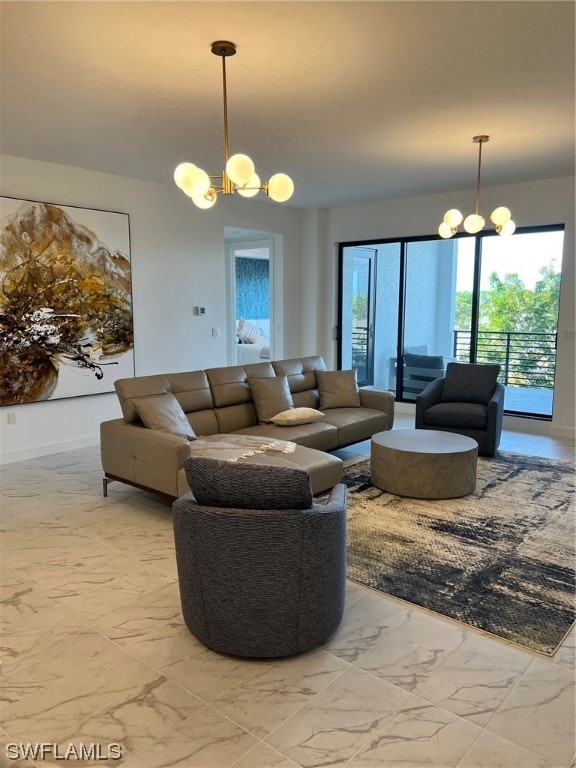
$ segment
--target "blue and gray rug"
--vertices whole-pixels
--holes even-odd
[[[350,579],[544,654],[552,655],[575,620],[575,540],[574,467],[567,463],[501,452],[493,459],[478,459],[476,492],[463,498],[431,501],[398,497],[375,488],[370,481],[370,464],[367,460],[346,468],[344,481],[349,489],[348,530],[348,575]]]

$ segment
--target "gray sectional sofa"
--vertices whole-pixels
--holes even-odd
[[[341,389],[341,379],[329,373],[320,355],[301,358],[178,373],[144,376],[118,380],[115,385],[124,418],[101,423],[101,455],[104,474],[104,495],[110,480],[117,480],[173,499],[189,492],[183,461],[190,455],[191,445],[187,437],[149,428],[142,422],[137,405],[167,393],[175,397],[196,437],[235,434],[249,435],[296,443],[293,453],[258,453],[240,461],[304,468],[310,475],[313,493],[324,492],[341,481],[342,461],[328,452],[371,437],[374,433],[393,428],[394,402],[391,393],[367,389],[356,390],[355,394]],[[291,408],[320,408],[325,415],[319,420],[293,426],[280,426],[262,419],[263,409],[271,409],[270,397],[262,395],[262,389],[282,389],[285,385]],[[346,379],[346,372],[337,372]]]

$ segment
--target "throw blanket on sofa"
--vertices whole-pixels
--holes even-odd
[[[258,453],[272,452],[293,453],[296,447],[295,443],[283,440],[270,439],[266,440],[262,437],[238,434],[216,434],[197,439],[190,442],[190,455],[193,456],[197,453],[203,457],[232,461],[251,456]]]

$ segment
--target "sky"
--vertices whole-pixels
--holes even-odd
[[[502,279],[506,274],[517,274],[527,288],[532,289],[540,277],[539,271],[542,266],[552,263],[556,272],[561,272],[563,231],[518,234],[507,237],[492,237],[483,239],[483,266],[481,278],[481,290],[489,290],[489,275],[495,271]],[[464,255],[459,260],[456,291],[471,290],[472,286],[473,256],[474,238],[459,240],[459,255]]]

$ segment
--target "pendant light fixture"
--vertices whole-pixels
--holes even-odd
[[[200,209],[210,209],[215,203],[219,194],[226,195],[238,194],[247,198],[254,197],[261,189],[275,202],[285,202],[292,196],[294,189],[292,179],[284,173],[277,173],[262,185],[259,177],[255,172],[254,162],[245,154],[229,155],[226,70],[226,58],[236,54],[236,44],[226,41],[215,41],[211,47],[211,53],[222,58],[225,171],[218,175],[210,175],[192,163],[184,162],[177,166],[174,173],[174,180],[177,186],[185,192]]]
[[[478,165],[476,191],[476,202],[475,213],[468,215],[466,219],[458,209],[450,209],[445,214],[443,220],[438,229],[438,233],[441,237],[447,239],[458,233],[461,223],[464,231],[474,235],[485,227],[485,220],[479,213],[479,202],[482,144],[488,142],[490,137],[486,135],[473,136],[472,142],[479,144]],[[503,236],[512,235],[516,228],[509,209],[503,206],[497,208],[491,213],[490,218],[498,234]]]

